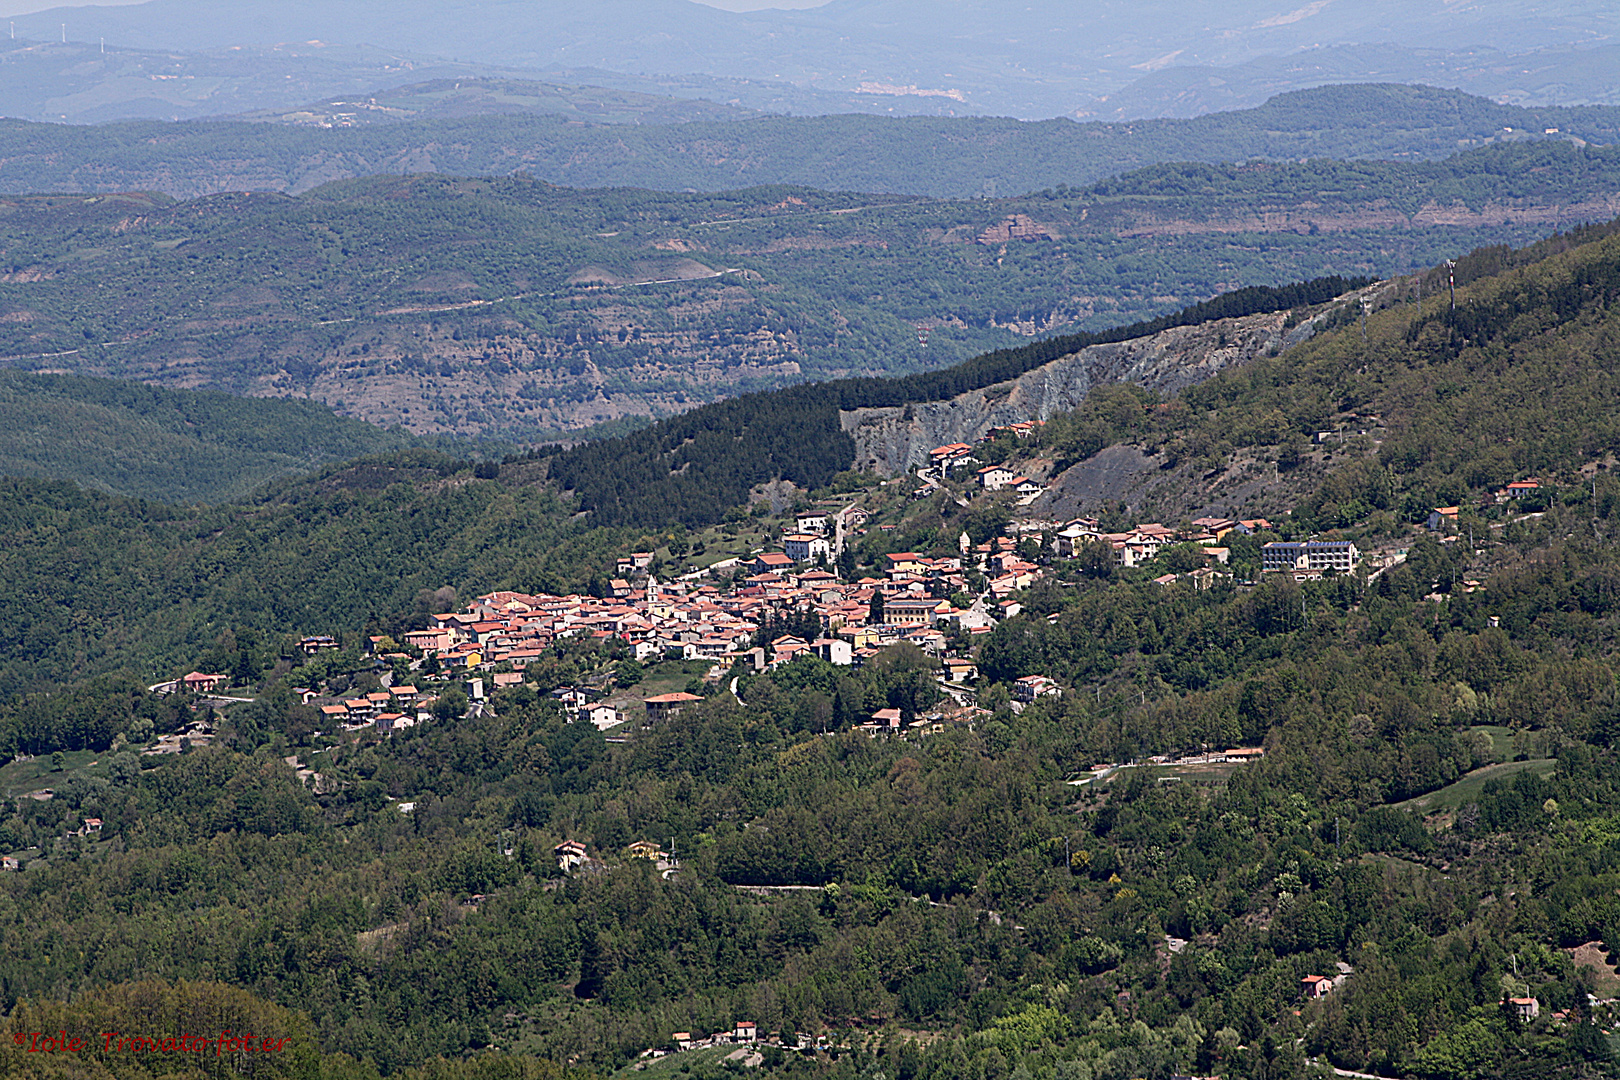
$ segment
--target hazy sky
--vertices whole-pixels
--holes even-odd
[[[767,8],[807,8],[820,6],[828,0],[697,0],[697,2],[732,11],[746,11]],[[0,0],[0,17],[19,15],[65,5],[63,0]],[[99,6],[113,6],[143,2],[143,0],[97,0]],[[67,0],[67,4],[72,4],[75,0]]]
[[[60,0],[0,0],[0,17],[19,15],[66,5]],[[142,0],[103,0],[99,6],[115,6],[125,4],[142,2]]]

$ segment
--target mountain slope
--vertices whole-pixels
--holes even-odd
[[[1165,454],[1133,485],[1128,504],[1141,514],[1268,516],[1289,510],[1294,532],[1361,526],[1374,533],[1425,521],[1435,506],[1461,506],[1468,516],[1515,478],[1540,477],[1544,486],[1564,485],[1573,504],[1620,452],[1620,428],[1613,419],[1620,402],[1620,222],[1550,238],[1524,249],[1485,248],[1457,260],[1457,307],[1451,311],[1445,268],[1382,283],[1367,292],[1370,313],[1362,333],[1347,309],[1342,329],[1235,368],[1179,394],[1176,407],[1127,418],[1087,406],[1048,425],[1041,435],[1048,456],[1083,475],[1093,454],[1122,445],[1162,447]],[[1098,491],[1062,482],[1061,512],[1096,511],[1102,500]],[[1310,437],[1320,431],[1366,432],[1368,437],[1311,447]]]
[[[1371,312],[1365,338],[1348,328],[1316,338],[1289,329],[1353,325],[1360,305],[1343,303],[1327,313],[1302,310],[1346,282],[1311,283],[1290,294],[1238,293],[1179,317],[1170,327],[1293,308],[1288,319],[1257,319],[1196,333],[1170,332],[1154,340],[1132,340],[1165,327],[1125,327],[1104,340],[1128,346],[1104,347],[1095,339],[1062,339],[982,358],[948,371],[887,382],[850,380],[757,395],[695,411],[617,440],[578,447],[558,457],[552,471],[603,522],[645,525],[672,517],[692,525],[716,521],[755,486],[783,478],[809,488],[826,486],[838,470],[859,467],[891,475],[923,463],[932,437],[941,445],[1020,420],[1050,421],[1040,436],[1052,460],[1072,465],[1116,444],[1146,445],[1165,454],[1131,496],[1131,509],[1180,519],[1198,512],[1275,514],[1294,509],[1300,530],[1357,524],[1374,508],[1421,521],[1433,506],[1458,504],[1525,474],[1554,469],[1565,478],[1620,451],[1620,305],[1620,223],[1565,234],[1515,253],[1505,246],[1483,249],[1458,262],[1462,293],[1452,314],[1440,272],[1382,283],[1364,294]],[[1365,412],[1389,427],[1372,469],[1353,453],[1330,484],[1314,469],[1293,477],[1261,467],[1279,461],[1285,446],[1297,463],[1308,435],[1326,429],[1366,427]],[[1156,392],[1126,409],[1114,397],[1094,411],[1086,404],[1093,390],[1121,380],[1178,393],[1173,404],[1143,411]],[[1097,509],[1097,492],[1071,490],[1064,510]]]
[[[6,365],[268,396],[314,397],[350,416],[415,432],[533,441],[623,418],[667,415],[706,401],[805,380],[925,370],[1046,333],[1101,328],[1159,315],[1235,288],[1337,273],[1386,275],[1485,243],[1520,242],[1571,222],[1620,214],[1620,152],[1535,143],[1486,147],[1444,162],[1155,167],[1084,190],[1061,189],[1023,199],[946,202],[768,187],[708,195],[558,189],[529,179],[375,178],[329,185],[300,197],[223,195],[184,204],[146,196],[0,199],[0,356]]]
[[[167,390],[135,383],[64,376],[35,376],[0,370],[0,474],[69,480],[84,488],[143,499],[174,503],[215,502],[241,497],[269,480],[309,472],[318,466],[412,444],[411,436],[335,416],[330,410],[310,401],[244,398],[213,392]]]

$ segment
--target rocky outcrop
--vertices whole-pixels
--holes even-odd
[[[891,477],[927,464],[929,449],[954,442],[973,443],[993,428],[1031,419],[1041,420],[1079,406],[1094,387],[1121,382],[1133,382],[1161,392],[1175,392],[1264,353],[1284,349],[1313,336],[1321,317],[1285,329],[1286,313],[1280,312],[1170,329],[1146,338],[1090,347],[1033,370],[1015,380],[963,394],[949,400],[894,407],[860,409],[841,413],[841,427],[855,439],[855,467]]]
[[[1014,214],[982,231],[975,240],[978,244],[991,246],[1007,244],[1013,240],[1035,241],[1040,240],[1055,240],[1059,237],[1048,227],[1035,221],[1026,214]]]

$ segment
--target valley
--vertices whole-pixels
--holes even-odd
[[[0,483],[1,583],[17,644],[0,662],[0,782],[15,797],[0,821],[0,980],[14,991],[5,1033],[176,1025],[206,1006],[211,1026],[284,1037],[321,1080],[593,1080],[656,1060],[722,1080],[721,1040],[767,1074],[849,1080],[904,1063],[921,1080],[956,1080],[971,1060],[1074,1075],[1314,1076],[1323,1060],[1349,1072],[1475,1080],[1453,1061],[1464,1043],[1491,1074],[1583,1078],[1607,1060],[1614,1005],[1581,996],[1607,985],[1610,807],[1620,773],[1614,743],[1616,308],[1620,239],[1612,222],[1370,283],[1331,279],[1230,293],[1137,329],[1040,342],[897,378],[835,381],[726,399],[616,438],[473,463],[419,448],[391,449],[215,507],[175,508],[37,479]],[[213,445],[247,423],[267,442],[276,413],[55,378],[63,401],[104,401]],[[46,1056],[18,1053],[9,1072],[55,1080]],[[1379,1020],[1394,995],[1428,1033]],[[85,1059],[120,1080],[129,1060],[95,1049]],[[1563,868],[1547,880],[1508,874],[1537,859]],[[325,431],[307,406],[300,439],[317,446]]]
[[[1613,152],[1549,142],[1485,147],[1437,164],[1260,163],[1243,166],[1158,166],[1083,189],[1064,188],[1015,199],[948,201],[771,187],[704,196],[627,190],[575,191],[525,179],[378,178],[328,185],[299,197],[227,194],[183,203],[148,195],[6,198],[0,206],[0,363],[23,370],[137,379],[157,385],[320,401],[346,416],[415,433],[532,442],[673,414],[703,402],[808,380],[922,371],[1033,337],[1131,323],[1246,285],[1318,276],[1328,269],[1377,275],[1432,262],[1463,247],[1522,240],[1563,224],[1610,217],[1620,208],[1620,166]]]
[[[739,15],[674,0],[396,4],[154,2],[35,16],[120,30],[144,48],[0,45],[0,104],[110,121],[132,102],[147,120],[82,126],[0,122],[0,728],[0,1077],[81,1080],[767,1080],[1602,1080],[1620,1064],[1620,122],[1608,101],[1603,4],[1176,9],[1102,2],[1050,26],[1052,8],[868,0]],[[1421,86],[1318,86],[1235,113],[1111,124],[948,115],[1056,100],[1072,115],[1171,113],[1376,67],[1507,87],[1526,108]],[[554,65],[543,84],[498,64]]]

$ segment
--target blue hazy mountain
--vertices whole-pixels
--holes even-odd
[[[290,0],[245,5],[214,0],[153,0],[134,6],[59,8],[15,19],[17,32],[34,41],[69,39],[149,49],[206,50],[312,41],[398,50],[427,58],[537,70],[589,67],[625,73],[759,80],[814,90],[959,103],[964,111],[1030,117],[1098,113],[1097,102],[1154,73],[1182,67],[1223,68],[1325,48],[1382,45],[1468,56],[1480,49],[1513,54],[1542,49],[1595,48],[1620,42],[1620,8],[1597,0],[1499,0],[1488,5],[1459,5],[1438,0],[1370,0],[1355,5],[1341,0],[1238,0],[1221,4],[1168,0],[1097,0],[1084,4],[1008,4],[993,0],[838,0],[810,10],[733,13],[682,0]]]

